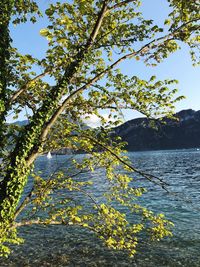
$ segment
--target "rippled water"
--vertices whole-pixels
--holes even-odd
[[[26,240],[25,244],[14,248],[12,255],[7,260],[0,260],[0,267],[9,266],[103,266],[121,266],[162,267],[171,266],[200,267],[200,151],[194,150],[176,150],[172,151],[132,152],[128,154],[135,166],[148,172],[163,178],[170,184],[169,189],[175,194],[169,194],[160,188],[143,180],[141,181],[148,189],[148,193],[144,195],[141,199],[142,204],[155,211],[165,213],[166,217],[175,223],[174,236],[157,243],[144,244],[140,247],[138,252],[134,259],[129,259],[125,253],[121,252],[112,251],[104,247],[101,242],[90,233],[82,229],[59,226],[55,226],[41,227],[43,226],[24,227],[20,229],[21,234]],[[40,157],[37,161],[36,168],[44,171],[45,175],[50,174],[61,163],[64,169],[67,156],[54,156],[51,160],[47,160],[46,157]],[[100,171],[91,174],[91,178],[97,182],[97,186],[94,188],[97,198],[105,189],[105,184],[103,180],[103,173]]]

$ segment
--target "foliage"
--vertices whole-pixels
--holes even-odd
[[[181,42],[188,44],[191,49],[192,61],[198,65],[199,31],[199,1],[168,0],[171,12],[165,21],[165,26],[161,27],[154,24],[153,20],[145,19],[139,9],[141,0],[89,0],[59,1],[54,4],[50,4],[43,15],[47,17],[49,23],[45,29],[41,29],[40,33],[49,44],[44,58],[36,58],[29,54],[23,55],[12,44],[10,29],[12,23],[16,26],[29,20],[34,23],[39,23],[39,18],[42,14],[39,8],[39,1],[23,1],[3,0],[0,4],[1,15],[0,24],[0,135],[1,157],[0,212],[0,254],[5,256],[10,253],[9,244],[18,244],[22,241],[17,235],[17,228],[24,225],[45,224],[77,225],[88,228],[99,236],[107,246],[113,249],[126,249],[132,257],[140,240],[142,231],[149,234],[152,239],[158,240],[166,236],[171,236],[171,224],[162,214],[156,215],[137,204],[137,198],[144,194],[146,189],[133,186],[137,178],[132,178],[132,173],[138,174],[165,188],[165,183],[158,178],[135,169],[123,154],[123,144],[118,139],[111,142],[109,131],[111,125],[119,123],[122,109],[136,110],[147,116],[159,118],[167,114],[172,114],[175,102],[182,98],[175,98],[174,80],[158,81],[154,75],[147,80],[135,76],[129,77],[121,72],[118,67],[124,60],[141,61],[148,66],[155,66],[181,47]],[[67,146],[72,152],[83,151],[88,154],[81,160],[72,160],[66,172],[57,171],[46,178],[34,171],[34,162],[38,155],[52,149],[60,149]],[[103,170],[108,184],[108,189],[99,201],[89,194],[87,188],[94,185],[88,180],[81,181],[81,174],[94,171]],[[27,109],[30,111],[28,116],[29,122],[25,127],[8,126],[5,121],[11,111],[16,119],[20,112]],[[102,126],[98,129],[89,129],[82,127],[82,121],[87,117],[95,114],[102,120]],[[82,193],[90,202],[87,212],[83,210],[81,204],[74,201],[74,194]],[[33,188],[25,195],[24,189],[28,179]],[[109,111],[109,122],[102,116],[101,109]],[[120,206],[126,206],[127,214],[120,212]],[[133,216],[134,222],[129,221],[128,214]]]

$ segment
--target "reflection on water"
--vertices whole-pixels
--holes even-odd
[[[175,226],[173,238],[167,239],[157,243],[143,244],[139,249],[138,253],[134,259],[129,259],[125,253],[108,250],[90,233],[85,230],[71,227],[57,226],[52,226],[44,227],[40,226],[26,227],[20,229],[21,234],[26,240],[25,244],[14,248],[14,252],[9,258],[0,262],[0,267],[9,266],[105,266],[121,266],[162,267],[171,266],[200,267],[200,193],[200,151],[188,150],[178,150],[174,151],[162,151],[129,153],[129,156],[136,167],[163,178],[170,184],[169,189],[175,194],[169,194],[161,189],[152,184],[147,183],[144,179],[139,181],[148,188],[148,193],[144,195],[141,199],[142,204],[155,211],[165,213],[168,219],[174,222]],[[46,177],[60,165],[65,169],[69,161],[67,156],[54,156],[50,161],[45,157],[40,157],[37,161],[36,168],[43,171]],[[94,190],[97,199],[106,189],[106,184],[104,180],[102,171],[99,170],[89,176],[97,183]],[[90,174],[82,174],[87,176]]]

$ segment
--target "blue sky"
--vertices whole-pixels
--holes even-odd
[[[146,67],[141,61],[134,62],[130,60],[121,65],[122,72],[131,75],[138,75],[142,78],[148,78],[153,75],[156,75],[160,79],[170,78],[179,80],[178,88],[179,90],[179,94],[187,97],[176,105],[176,111],[191,108],[195,110],[200,110],[200,67],[193,67],[190,58],[187,47],[184,45],[181,50],[178,51],[156,67]],[[47,43],[45,39],[39,35],[40,29],[45,27],[47,23],[45,18],[33,25],[29,23],[12,28],[11,27],[11,32],[14,44],[14,46],[18,47],[22,53],[31,53],[35,56],[42,57],[44,54],[47,47]],[[143,4],[142,9],[145,15],[145,17],[153,19],[162,26],[165,18],[169,10],[166,0],[143,0]],[[127,120],[140,116],[138,113],[131,111],[126,111],[124,114],[125,120]],[[41,7],[44,8],[50,3],[57,2],[53,0],[40,0]],[[22,115],[19,119],[24,119]]]

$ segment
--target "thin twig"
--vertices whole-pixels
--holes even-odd
[[[150,181],[156,184],[157,185],[161,186],[165,191],[169,192],[167,188],[165,187],[170,184],[168,184],[160,178],[154,175],[150,174],[148,174],[139,170],[135,168],[130,164],[125,161],[119,156],[115,153],[109,148],[105,145],[90,136],[81,135],[85,138],[88,139],[97,144],[114,156],[116,159],[124,165],[126,166],[133,171],[138,174]],[[160,182],[158,182],[152,179],[155,179],[159,181]]]

